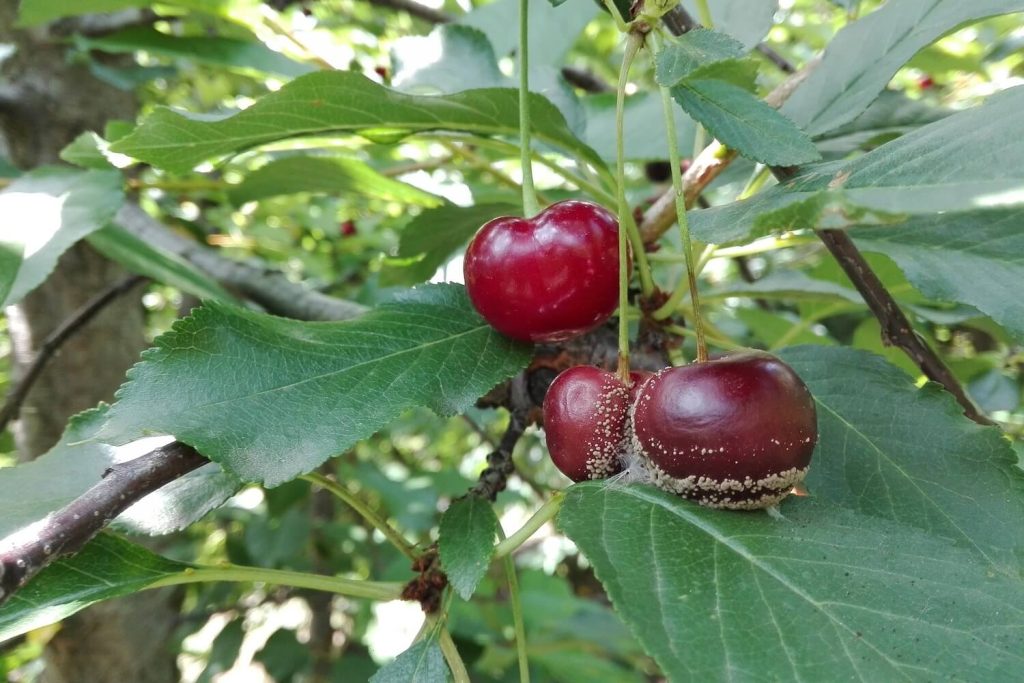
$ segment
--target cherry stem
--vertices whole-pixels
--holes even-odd
[[[525,622],[520,597],[520,593],[515,564],[513,556],[509,553],[504,556],[503,564],[508,586],[508,598],[513,618],[517,655],[520,677],[520,683],[530,683],[530,678],[526,638]],[[497,532],[501,541],[505,541],[504,533],[499,524]]]
[[[669,161],[671,170],[674,194],[674,201],[685,260],[687,282],[694,312],[693,319],[697,342],[697,362],[704,362],[708,361],[708,353],[698,289],[693,249],[686,212],[686,201],[683,186],[673,105],[669,89],[661,85],[660,89],[668,141]],[[664,320],[672,315],[682,298],[684,290],[681,281],[668,301],[652,313],[652,317],[657,320]],[[652,35],[651,46],[651,60],[655,60],[658,46],[657,37]]]
[[[416,559],[417,555],[415,547],[406,540],[399,531],[394,528],[383,518],[357,496],[353,494],[343,485],[317,472],[312,472],[300,477],[310,483],[322,488],[341,500],[367,521],[372,526],[383,534],[386,539],[398,550],[409,559]]]
[[[511,554],[531,537],[557,514],[564,500],[564,492],[555,492],[551,499],[542,505],[521,528],[498,543],[495,547],[494,556],[496,560]]]
[[[713,28],[713,21],[710,10],[708,0],[697,0],[698,15],[702,24],[709,29]]]
[[[629,33],[627,39],[616,90],[616,155],[617,159],[616,172],[619,227],[618,236],[619,258],[619,335],[618,375],[623,382],[629,385],[629,330],[627,313],[628,305],[629,262],[626,227],[632,219],[625,191],[624,120],[624,108],[625,92],[631,65],[644,40],[643,35],[638,33]]]
[[[539,213],[540,209],[534,186],[532,167],[529,81],[528,8],[529,0],[519,0],[519,44],[518,48],[519,74],[519,111],[523,209],[524,217],[529,218]]]

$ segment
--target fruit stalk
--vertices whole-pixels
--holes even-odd
[[[519,9],[519,43],[518,50],[519,72],[519,109],[521,152],[522,192],[524,217],[529,218],[537,214],[540,209],[534,186],[531,152],[531,127],[529,97],[529,77],[528,12],[529,0],[520,0]]]
[[[697,362],[704,362],[708,361],[708,354],[698,289],[692,243],[686,213],[686,201],[680,167],[680,157],[678,149],[678,139],[671,96],[668,88],[661,86],[659,90],[661,95],[668,142],[669,162],[671,169],[675,207],[685,260],[687,281],[694,312],[693,319],[697,342]],[[656,320],[662,320],[671,316],[682,297],[683,289],[681,282],[676,290],[667,302],[652,314]],[[655,60],[657,47],[656,36],[652,36],[651,44],[652,48],[651,59]]]
[[[624,124],[624,102],[630,67],[644,39],[641,33],[628,33],[616,91],[616,171],[619,227],[618,235],[619,257],[619,353],[617,369],[620,379],[629,386],[629,342],[627,309],[628,311],[628,286],[629,274],[627,238],[625,227],[631,219],[631,213],[626,196],[625,187]]]

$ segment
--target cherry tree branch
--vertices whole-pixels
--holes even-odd
[[[469,494],[478,497],[494,502],[498,494],[506,488],[508,477],[516,470],[512,457],[516,445],[524,433],[528,423],[523,413],[514,410],[511,415],[510,424],[498,445],[487,457],[488,466],[481,473],[477,482],[470,490]]]
[[[24,400],[47,363],[65,342],[81,329],[109,304],[148,279],[138,275],[132,275],[124,278],[102,291],[85,303],[46,337],[31,364],[22,376],[9,392],[0,411],[0,433],[5,430],[9,422],[16,417]]]
[[[118,515],[143,497],[209,462],[193,448],[179,442],[172,442],[135,459],[114,465],[105,472],[102,479],[82,495],[38,524],[27,527],[0,541],[0,604],[56,559],[76,553]]]
[[[364,313],[367,309],[359,304],[323,294],[291,281],[283,274],[255,260],[237,261],[225,258],[217,252],[175,232],[152,217],[136,204],[130,203],[125,205],[117,215],[114,223],[144,241],[184,259],[220,283],[239,292],[246,298],[258,304],[271,313],[300,320],[346,320]]]
[[[843,230],[828,229],[815,232],[842,268],[880,324],[882,339],[885,345],[899,348],[910,357],[928,379],[941,384],[957,401],[968,418],[981,425],[997,425],[976,407],[950,369],[929,345],[914,331],[908,318],[871,268],[850,236]]]
[[[815,232],[842,268],[880,324],[883,343],[900,348],[920,369],[925,376],[943,386],[957,401],[968,418],[982,425],[996,424],[974,405],[955,376],[938,355],[913,329],[907,317],[865,259],[849,235],[840,230],[816,230]],[[688,208],[694,204],[702,192],[738,155],[716,141],[701,152],[684,175],[684,196]],[[646,213],[640,227],[644,243],[652,243],[675,222],[674,192],[670,189],[659,197]],[[779,107],[819,63],[815,60],[794,73],[765,99],[773,107]],[[792,167],[770,167],[771,172],[781,181],[792,178],[798,170]],[[685,30],[692,30],[696,25],[690,17],[684,24]]]

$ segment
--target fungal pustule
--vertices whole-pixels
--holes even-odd
[[[805,384],[791,368],[776,357],[762,352],[745,352],[702,363],[665,369],[643,384],[631,409],[633,446],[647,461],[647,469],[656,486],[708,506],[735,509],[756,509],[768,507],[781,501],[806,475],[818,436],[815,403]]]
[[[576,366],[561,373],[550,386],[543,402],[544,426],[547,444],[552,461],[561,472],[574,481],[608,478],[623,469],[622,456],[628,437],[627,424],[630,392],[615,374],[592,366]]]

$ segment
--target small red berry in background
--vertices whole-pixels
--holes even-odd
[[[933,79],[929,76],[924,76],[918,80],[918,87],[923,90],[925,90],[933,88],[935,84]]]
[[[618,224],[614,215],[598,205],[584,201],[570,200],[553,204],[533,218],[498,217],[483,225],[469,245],[464,262],[464,277],[469,297],[479,314],[499,332],[514,339],[531,342],[562,341],[582,334],[602,324],[614,311],[618,303]]]
[[[381,79],[384,83],[388,83],[390,78],[390,72],[387,66],[382,65],[378,65],[374,67],[374,71]]]
[[[346,220],[341,223],[339,227],[339,231],[342,237],[350,237],[356,234],[356,226],[354,220]]]

